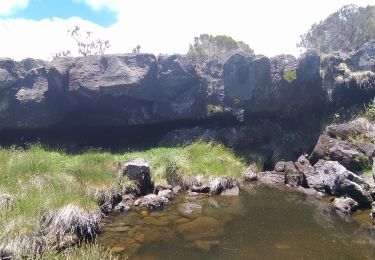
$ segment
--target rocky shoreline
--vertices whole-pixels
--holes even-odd
[[[186,182],[184,186],[160,185],[154,188],[154,192],[144,196],[135,200],[134,196],[126,196],[119,205],[114,208],[118,211],[126,211],[133,205],[147,208],[152,210],[162,208],[168,204],[169,200],[181,190],[188,190],[190,194],[206,193],[213,195],[221,195],[238,196],[242,181],[251,182],[256,182],[273,187],[285,185],[295,190],[317,198],[332,197],[332,204],[339,210],[347,214],[353,213],[358,209],[374,208],[370,216],[374,218],[375,206],[374,200],[375,196],[375,174],[372,169],[373,163],[372,159],[375,154],[375,125],[363,118],[358,118],[348,123],[329,125],[319,139],[310,156],[302,155],[294,162],[287,162],[281,161],[276,164],[273,171],[259,172],[249,170],[244,173],[241,181],[228,177],[213,177],[209,180],[204,180],[203,176],[197,175]],[[125,175],[131,175],[134,180],[139,183],[139,187],[147,187],[150,192],[152,186],[148,164],[142,160],[126,163],[123,173]],[[145,172],[149,175],[144,176]]]
[[[118,212],[127,212],[134,207],[143,208],[151,211],[167,207],[176,195],[182,191],[187,191],[190,197],[202,194],[225,196],[238,196],[243,182],[255,182],[272,187],[289,187],[293,190],[317,198],[331,197],[332,205],[345,215],[353,214],[357,209],[369,209],[373,206],[370,218],[375,216],[374,198],[375,194],[374,174],[372,170],[372,159],[375,154],[375,144],[373,143],[375,134],[375,126],[363,117],[344,124],[329,125],[319,139],[310,156],[302,155],[296,161],[278,162],[272,171],[258,172],[250,169],[243,173],[242,179],[237,179],[230,177],[213,177],[205,178],[201,175],[197,174],[188,179],[167,182],[153,186],[152,175],[149,164],[144,159],[140,158],[125,163],[119,174],[133,180],[135,185],[122,193],[109,196],[98,196],[98,201],[101,213],[97,212],[93,214],[68,206],[60,210],[59,214],[51,214],[50,218],[46,216],[42,225],[41,235],[50,237],[49,241],[58,241],[59,248],[65,248],[85,239],[95,238],[100,231],[103,217],[113,211]],[[9,249],[15,245],[9,244],[1,246],[1,256],[6,258],[11,255]],[[38,244],[35,239],[35,252],[42,252],[46,249],[47,245]],[[72,216],[68,222],[61,216],[67,214],[67,209]],[[62,231],[56,233],[56,229]],[[58,228],[53,223],[60,226]]]

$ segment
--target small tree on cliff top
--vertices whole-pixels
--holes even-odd
[[[248,45],[241,41],[236,41],[232,38],[228,36],[222,35],[214,36],[206,34],[202,34],[194,39],[194,44],[190,44],[188,54],[187,52],[188,57],[199,63],[202,63],[208,60],[213,59],[217,59],[222,60],[226,58],[230,52],[237,51],[242,51],[253,55],[254,52]]]
[[[110,46],[109,40],[103,40],[99,38],[93,38],[93,32],[89,31],[82,31],[79,26],[75,26],[67,31],[70,37],[76,42],[79,54],[83,56],[96,55],[103,55]],[[53,59],[61,57],[70,56],[72,51],[67,50],[65,51],[61,51],[53,55]]]

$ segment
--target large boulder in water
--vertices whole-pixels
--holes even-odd
[[[358,207],[358,203],[354,200],[350,198],[346,198],[343,197],[339,198],[335,198],[333,203],[335,208],[339,210],[344,213],[349,214],[356,211],[357,207]]]
[[[359,176],[349,171],[343,166],[336,161],[331,161],[319,160],[314,166],[314,171],[308,172],[306,175],[307,182],[309,187],[313,188],[318,191],[332,195],[339,196],[348,196],[357,201],[361,207],[368,207],[371,203],[372,199],[369,192],[370,188],[368,184]]]

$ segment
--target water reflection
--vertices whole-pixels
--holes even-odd
[[[197,196],[182,195],[175,199],[172,205],[162,211],[150,212],[143,210],[134,210],[124,215],[112,215],[107,219],[103,234],[99,237],[99,242],[111,248],[114,255],[131,259],[275,259],[375,259],[375,231],[370,227],[363,226],[350,217],[341,218],[328,202],[324,201],[301,194],[258,186],[250,185],[244,188],[239,197],[221,196],[213,197],[201,195]]]

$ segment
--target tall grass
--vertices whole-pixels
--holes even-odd
[[[224,176],[239,177],[246,166],[234,156],[233,152],[218,144],[197,142],[185,147],[175,148],[155,148],[140,152],[133,152],[114,154],[98,151],[90,151],[77,155],[70,155],[58,150],[47,150],[39,144],[33,145],[26,149],[10,148],[0,148],[0,203],[5,204],[0,206],[0,250],[6,248],[11,251],[17,252],[20,256],[34,252],[25,245],[20,246],[23,240],[33,244],[41,244],[41,251],[51,246],[64,246],[66,237],[76,234],[83,226],[87,232],[96,232],[97,225],[101,218],[98,203],[103,200],[108,200],[115,194],[121,194],[130,182],[117,174],[124,163],[138,157],[143,157],[150,165],[153,179],[156,184],[176,180],[183,180],[198,174],[206,178],[213,176]],[[35,240],[22,238],[43,238],[41,243]],[[9,248],[9,244],[17,248]]]

